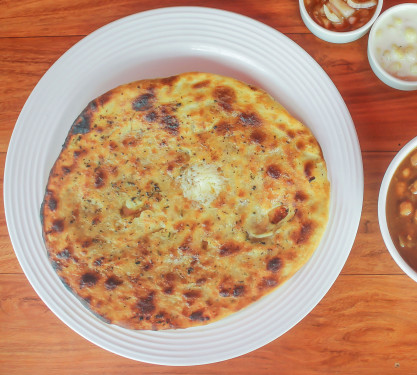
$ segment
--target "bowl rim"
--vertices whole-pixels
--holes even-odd
[[[417,9],[417,3],[402,3],[393,6],[389,8],[382,12],[378,18],[372,26],[369,34],[367,50],[368,54],[368,58],[371,62],[371,66],[374,70],[374,67],[382,77],[381,80],[388,84],[385,80],[390,81],[394,86],[391,87],[403,89],[405,88],[414,90],[417,89],[417,79],[413,81],[404,80],[396,77],[387,72],[381,65],[375,55],[374,47],[375,36],[376,30],[381,23],[388,17],[395,12],[399,11],[403,8],[407,8],[411,7]]]
[[[378,220],[381,233],[386,247],[394,260],[404,273],[408,275],[412,279],[417,282],[417,272],[403,259],[393,242],[388,228],[386,214],[386,201],[388,189],[393,176],[398,167],[401,163],[413,150],[417,149],[417,135],[401,148],[390,163],[384,175],[380,188],[378,199]]]
[[[370,29],[379,16],[381,12],[383,5],[384,0],[377,0],[377,4],[376,9],[373,15],[369,21],[358,29],[347,31],[335,31],[329,30],[323,27],[314,21],[311,17],[307,10],[306,11],[304,0],[299,0],[299,6],[302,13],[306,18],[310,24],[320,32],[329,36],[334,37],[337,39],[346,39],[349,37],[355,37],[362,33],[362,35],[366,33],[366,31]]]

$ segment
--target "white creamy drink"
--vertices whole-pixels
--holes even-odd
[[[400,10],[382,22],[376,31],[375,36],[375,55],[383,68],[390,74],[398,78],[412,81],[417,80],[417,10],[412,9],[404,10]]]

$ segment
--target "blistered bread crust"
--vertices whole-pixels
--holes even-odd
[[[330,191],[325,162],[319,145],[309,129],[294,118],[264,91],[231,78],[207,73],[186,73],[174,77],[138,81],[118,87],[90,102],[71,127],[63,148],[50,173],[41,210],[45,242],[52,265],[64,283],[98,315],[110,323],[133,329],[172,329],[208,324],[240,310],[281,285],[306,263],[320,242],[328,219]]]

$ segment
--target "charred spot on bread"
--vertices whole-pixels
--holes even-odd
[[[152,108],[153,106],[153,102],[155,101],[155,97],[154,94],[150,93],[145,93],[133,100],[132,104],[132,108],[136,111],[146,111]]]
[[[97,274],[89,271],[82,274],[79,284],[80,289],[87,287],[90,287],[95,286],[99,278]]]

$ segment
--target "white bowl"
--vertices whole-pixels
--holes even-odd
[[[405,80],[396,77],[387,72],[382,66],[377,56],[378,54],[376,50],[377,39],[376,33],[382,26],[388,22],[391,17],[394,17],[399,14],[413,14],[416,19],[416,25],[417,23],[417,3],[405,3],[395,6],[394,6],[383,12],[373,25],[370,32],[368,43],[368,59],[371,67],[377,77],[384,83],[393,88],[405,91],[417,90],[417,79],[413,81]]]
[[[315,35],[321,39],[328,42],[337,43],[346,43],[354,41],[360,38],[367,33],[379,15],[381,11],[383,4],[383,0],[378,0],[377,7],[373,16],[366,24],[359,28],[355,30],[349,31],[332,31],[325,28],[317,24],[311,17],[308,13],[305,7],[304,0],[299,0],[299,6],[302,19],[308,29]]]
[[[378,201],[378,219],[381,233],[386,246],[392,257],[399,267],[412,279],[417,282],[417,272],[412,268],[408,264],[402,257],[394,244],[388,229],[386,213],[386,206],[387,194],[390,183],[395,172],[401,163],[413,150],[417,148],[417,137],[415,137],[400,150],[391,162],[385,173],[380,189]]]

